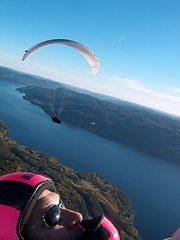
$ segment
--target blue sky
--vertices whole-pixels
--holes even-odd
[[[0,65],[9,67],[26,72],[35,74],[97,92],[106,94],[180,116],[180,0],[93,0],[89,1],[79,0],[73,1],[61,0],[33,0],[29,1],[19,0],[13,1],[1,0],[0,29],[1,33],[0,44]],[[31,55],[25,62],[21,60],[25,50],[37,43],[54,38],[65,38],[80,42],[90,48],[98,58],[100,63],[100,73],[94,77],[91,73],[90,69],[85,59],[78,53],[69,47],[61,45],[55,45],[44,48]]]

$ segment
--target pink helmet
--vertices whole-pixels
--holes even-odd
[[[53,181],[47,177],[38,174],[27,172],[20,172],[18,173],[12,173],[0,176],[0,239],[4,240],[8,239],[9,240],[22,240],[24,239],[21,233],[24,225],[29,217],[32,210],[38,198],[42,192],[46,189],[56,193],[56,188]],[[80,240],[120,240],[120,237],[116,228],[104,215],[98,217],[82,221],[82,224],[86,231]]]
[[[41,175],[28,172],[20,172],[18,173],[12,173],[0,176],[0,239],[22,240],[23,238],[21,234],[22,229],[30,214],[32,209],[41,193],[46,189],[51,191],[56,192],[55,186],[52,180],[47,177]]]
[[[120,237],[118,232],[114,225],[103,215],[94,218],[86,220],[83,220],[81,224],[85,229],[86,230],[82,237],[81,236],[80,240],[120,240]]]

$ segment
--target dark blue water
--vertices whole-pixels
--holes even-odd
[[[10,129],[9,136],[14,139],[19,143],[28,146],[34,147],[40,151],[59,158],[61,163],[72,168],[77,171],[91,171],[100,175],[124,192],[131,200],[132,206],[136,215],[134,223],[140,234],[143,240],[162,239],[171,235],[180,226],[180,168],[173,164],[143,155],[124,146],[97,136],[88,132],[71,126],[65,123],[59,125],[52,123],[49,116],[43,112],[40,108],[33,105],[22,98],[22,94],[15,90],[19,86],[14,84],[0,81],[0,117]]]

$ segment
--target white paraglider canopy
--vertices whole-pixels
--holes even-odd
[[[97,75],[100,67],[99,62],[97,58],[92,51],[91,51],[85,46],[80,43],[77,42],[72,40],[64,39],[53,39],[45,41],[44,41],[37,44],[33,46],[28,50],[25,51],[25,53],[22,58],[23,61],[30,55],[34,52],[40,48],[44,47],[50,44],[63,44],[71,47],[75,49],[86,59],[90,66],[92,70],[93,75]]]

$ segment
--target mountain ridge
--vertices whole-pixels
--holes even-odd
[[[25,95],[22,97],[27,100],[43,109],[48,115],[52,115],[52,109],[50,109],[49,102],[54,98],[53,93],[54,89],[57,89],[55,93],[56,97],[56,103],[54,106],[54,111],[58,113],[59,109],[59,105],[64,97],[71,96],[67,106],[65,107],[60,116],[62,122],[66,122],[76,127],[82,128],[100,136],[127,146],[135,150],[156,158],[178,164],[180,164],[180,118],[173,116],[141,106],[101,95],[95,93],[91,94],[87,91],[84,93],[80,92],[75,88],[46,79],[28,74],[22,73],[6,68],[0,67],[0,79],[21,83],[24,87],[16,89]],[[108,99],[114,99],[111,101]]]

